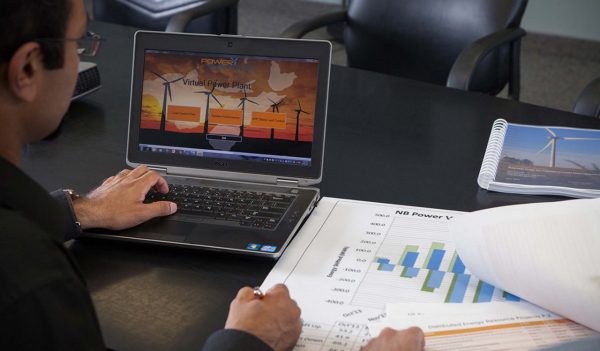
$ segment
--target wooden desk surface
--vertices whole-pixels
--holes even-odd
[[[324,196],[328,196],[467,211],[510,204],[556,200],[562,198],[491,193],[478,188],[476,180],[493,121],[501,117],[511,122],[594,128],[600,129],[600,121],[573,114],[474,93],[469,93],[360,70],[333,66],[331,78],[324,174],[320,187]],[[88,240],[80,240],[71,246],[88,281],[108,346],[118,350],[198,350],[209,334],[224,325],[230,301],[240,287],[259,285],[273,266],[273,262],[258,259],[197,251]],[[24,153],[23,168],[49,190],[67,186],[85,192],[125,166],[133,33],[134,29],[101,23],[93,23],[92,28],[107,38],[97,59],[103,86],[101,90],[83,100],[73,104],[64,122],[61,136],[56,140],[29,146]]]

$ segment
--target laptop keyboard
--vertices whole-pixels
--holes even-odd
[[[187,214],[213,220],[222,220],[242,226],[266,229],[274,229],[280,221],[296,197],[295,195],[219,188],[198,186],[180,185],[170,185],[170,191],[166,194],[153,191],[149,192],[145,199],[145,203],[165,200],[175,202],[178,207],[178,213]]]

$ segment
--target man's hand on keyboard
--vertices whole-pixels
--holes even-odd
[[[177,209],[176,203],[166,201],[159,201],[151,203],[143,203],[147,192],[151,190],[163,193],[168,193],[168,184],[160,175],[144,166],[140,166],[133,170],[126,169],[106,179],[100,186],[81,198],[73,202],[75,214],[83,229],[92,228],[104,228],[114,230],[126,229],[142,223],[152,218],[173,214]]]
[[[265,293],[263,298],[257,298],[251,288],[247,287],[241,289],[231,305],[225,328],[241,330],[254,335],[258,337],[276,351],[285,350],[291,350],[298,340],[302,327],[300,316],[301,312],[295,301],[291,299],[287,287],[282,284],[277,284]]]

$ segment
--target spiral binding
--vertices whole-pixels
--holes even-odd
[[[503,119],[497,119],[493,124],[486,150],[478,178],[478,182],[479,186],[485,189],[488,189],[490,184],[495,178],[508,126],[508,122]]]

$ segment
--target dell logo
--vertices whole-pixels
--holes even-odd
[[[215,161],[214,163],[215,165],[220,167],[224,167],[228,166],[228,163],[224,161]]]
[[[229,41],[228,41],[227,45],[228,47],[232,47],[233,46],[233,42]]]

